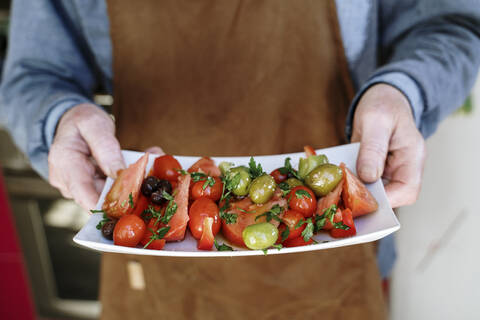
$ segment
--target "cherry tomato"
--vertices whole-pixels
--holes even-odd
[[[378,204],[373,196],[362,182],[342,163],[340,166],[343,171],[345,182],[342,195],[345,206],[351,210],[354,217],[360,216],[374,211],[378,209]]]
[[[309,239],[309,241],[305,242],[302,236],[299,237],[295,238],[284,241],[283,244],[284,247],[295,247],[300,246],[309,245],[313,243],[313,239]]]
[[[342,221],[343,217],[342,216],[342,210],[339,208],[337,208],[337,210],[333,218],[333,223],[337,223]],[[322,229],[325,230],[330,230],[334,228],[334,227],[330,219],[327,219]]]
[[[274,179],[277,184],[278,184],[286,180],[288,176],[286,175],[288,174],[282,174],[279,169],[275,169],[275,170],[270,173],[270,174]]]
[[[202,234],[198,242],[197,247],[198,249],[203,250],[211,250],[214,244],[214,235],[212,230],[214,219],[210,217],[205,217],[203,221],[203,227]]]
[[[190,219],[188,223],[189,228],[192,234],[195,239],[200,239],[202,236],[204,222],[205,218],[209,217],[213,219],[212,226],[212,232],[214,236],[219,232],[221,225],[219,214],[219,209],[215,202],[210,199],[205,197],[201,197],[193,202],[191,206],[189,211],[189,215]]]
[[[343,238],[353,236],[356,234],[356,229],[354,224],[353,217],[351,210],[347,208],[347,209],[343,210],[342,213],[342,223],[350,228],[347,230],[335,228],[335,229],[330,230],[330,235],[335,238]]]
[[[304,186],[297,186],[291,190],[288,196],[288,200],[290,208],[301,213],[306,217],[312,216],[315,211],[317,204],[316,196],[310,189]]]
[[[158,239],[151,241],[151,237],[155,231],[156,233],[161,226],[158,222],[155,226],[156,220],[157,219],[151,219],[148,224],[147,228],[140,242],[141,245],[144,246],[148,244],[147,249],[158,250],[162,250],[165,245],[166,241],[165,239]]]
[[[296,229],[295,227],[299,222],[301,220],[305,218],[302,213],[293,210],[289,210],[284,213],[282,218],[282,222],[279,227],[279,241],[280,243],[282,238],[282,234],[286,229],[288,225],[289,231],[289,236],[284,240],[287,240],[299,237],[303,231],[306,227],[306,223]]]
[[[306,154],[307,157],[312,155],[316,155],[316,153],[312,146],[306,145],[308,146],[304,146],[304,150]]]
[[[140,194],[137,201],[134,206],[134,208],[132,214],[136,215],[140,217],[141,217],[142,213],[147,209],[150,203],[150,199],[146,197],[142,194],[140,192]]]
[[[182,169],[180,164],[173,156],[169,155],[164,155],[155,159],[154,166],[153,164],[154,171],[153,169],[154,174],[157,178],[172,181],[177,181],[177,179],[180,174],[178,170]]]
[[[219,178],[214,177],[215,183],[213,186],[208,185],[204,188],[206,180],[200,181],[195,182],[191,188],[191,197],[196,200],[202,197],[206,197],[216,202],[221,198],[223,188],[223,184]]]
[[[189,173],[198,172],[202,172],[208,175],[215,177],[220,177],[221,173],[220,169],[217,167],[212,159],[208,157],[203,157],[193,164],[188,170]]]
[[[145,222],[142,219],[135,215],[130,214],[124,216],[119,219],[115,227],[113,235],[114,244],[124,246],[131,247],[135,247],[140,241],[143,238],[146,228]]]

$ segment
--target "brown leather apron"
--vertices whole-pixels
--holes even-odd
[[[353,94],[343,50],[333,1],[217,1],[151,0],[145,1],[116,0],[108,2],[114,62],[114,109],[121,148],[141,150],[152,145],[160,145],[167,153],[181,155],[245,155],[270,154],[300,151],[306,143],[318,148],[343,143],[343,131],[346,111]],[[371,244],[340,249],[288,255],[232,258],[159,258],[105,254],[102,266],[101,298],[103,305],[102,319],[147,319],[157,317],[164,319],[286,319],[321,317],[327,319],[383,319],[385,315],[380,283]],[[127,280],[126,262],[132,259],[139,261],[144,269],[146,288],[142,290],[131,289]]]

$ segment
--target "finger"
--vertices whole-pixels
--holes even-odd
[[[120,145],[114,134],[115,130],[113,121],[105,114],[99,114],[95,113],[88,121],[82,121],[78,123],[78,128],[80,133],[87,143],[94,158],[104,173],[110,177],[115,178],[119,170],[125,168],[124,160],[121,151]]]
[[[99,195],[102,191],[104,187],[106,180],[101,178],[95,178],[94,180],[94,184],[95,188]]]
[[[360,140],[360,148],[357,163],[357,172],[362,180],[367,183],[371,183],[379,179],[383,172],[388,151],[389,143],[393,128],[393,124],[387,118],[379,117],[364,120],[368,123],[363,125],[361,133],[356,138]]]
[[[148,153],[159,155],[164,155],[165,153],[162,148],[161,148],[157,146],[153,146],[145,150],[145,152],[150,152]]]

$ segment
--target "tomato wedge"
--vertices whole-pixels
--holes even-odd
[[[291,239],[289,239],[283,242],[282,245],[285,247],[293,247],[309,245],[313,243],[313,239],[309,239],[309,240],[305,242],[303,238],[304,237],[299,236],[299,237]]]
[[[330,230],[330,235],[335,238],[342,238],[354,236],[356,233],[356,229],[354,224],[353,217],[351,210],[347,208],[341,211],[342,219],[343,224],[349,227],[349,229],[347,230],[335,228]]]
[[[345,184],[343,189],[342,196],[345,206],[351,210],[353,217],[357,217],[374,211],[378,209],[378,204],[373,196],[362,182],[348,169],[344,163],[341,163],[340,166],[343,172]]]
[[[134,204],[137,202],[141,185],[145,176],[146,165],[148,161],[149,153],[147,152],[138,160],[127,168],[120,171],[110,190],[106,196],[102,209],[108,216],[118,218],[130,214],[133,210],[130,199],[130,194]]]
[[[325,196],[319,199],[317,203],[317,207],[316,214],[320,216],[324,213],[326,209],[330,208],[333,204],[338,205],[338,204],[340,200],[344,182],[342,179],[335,188],[329,193]]]
[[[189,219],[188,212],[189,190],[190,182],[191,178],[190,175],[181,175],[178,179],[178,185],[176,191],[176,195],[174,196],[174,200],[177,205],[177,209],[175,213],[169,222],[170,229],[164,238],[167,241],[176,241],[183,240],[185,236],[185,233]]]
[[[140,192],[140,194],[137,201],[135,203],[134,210],[133,208],[132,214],[136,215],[140,217],[141,217],[144,210],[148,209],[148,207],[150,203],[150,199],[146,197],[142,194]]]
[[[282,222],[278,228],[279,232],[279,237],[276,243],[281,243],[283,231],[284,232],[288,226],[289,229],[288,236],[285,241],[299,237],[303,231],[306,227],[306,223],[296,229],[295,227],[300,221],[304,219],[304,215],[302,213],[292,210],[287,210],[284,214],[282,218]]]
[[[203,157],[200,159],[191,166],[188,170],[189,173],[198,172],[202,172],[213,177],[220,177],[221,173],[220,169],[216,166],[214,162],[211,158],[207,157]]]
[[[266,218],[264,215],[255,221],[256,217],[270,210],[274,205],[278,205],[281,207],[286,208],[287,204],[287,200],[283,199],[272,200],[262,205],[253,204],[246,207],[246,200],[240,200],[244,202],[239,204],[244,206],[240,207],[237,203],[232,203],[228,212],[231,213],[237,214],[237,219],[236,223],[228,224],[222,219],[222,232],[226,239],[233,244],[241,247],[245,247],[242,235],[243,230],[250,225],[262,222],[266,222]],[[278,227],[279,222],[273,219],[269,222]],[[284,215],[282,214],[280,218]]]
[[[214,237],[212,229],[212,224],[213,226],[214,219],[210,217],[206,217],[203,221],[203,227],[202,234],[199,241],[198,240],[197,248],[201,250],[211,250],[214,244]]]

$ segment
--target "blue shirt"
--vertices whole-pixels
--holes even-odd
[[[387,83],[400,89],[409,100],[417,126],[424,136],[430,135],[435,129],[439,121],[462,103],[473,85],[480,62],[480,0],[336,0],[337,10],[343,42],[353,82],[357,91],[356,97],[352,103],[346,125],[347,134],[351,134],[351,125],[355,106],[364,91],[375,83]],[[9,130],[20,149],[28,155],[34,168],[44,177],[48,176],[47,155],[55,133],[56,126],[63,113],[79,103],[92,102],[93,91],[100,85],[112,93],[112,49],[109,33],[109,24],[105,2],[101,0],[78,0],[60,1],[38,0],[14,0],[12,7],[8,50],[0,91],[0,120]]]

